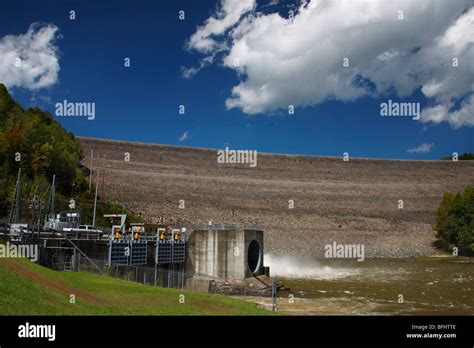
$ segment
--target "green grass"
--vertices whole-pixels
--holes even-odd
[[[271,315],[269,311],[257,308],[255,304],[239,300],[225,296],[176,290],[143,285],[100,275],[96,275],[84,272],[57,272],[33,263],[27,260],[0,260],[0,315]],[[34,273],[40,280],[29,277],[12,270],[12,266],[20,266]],[[76,293],[76,303],[71,305],[69,292]],[[179,303],[180,294],[184,294],[185,303]]]

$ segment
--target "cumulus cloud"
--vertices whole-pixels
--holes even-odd
[[[183,142],[184,141],[188,139],[189,137],[189,131],[185,131],[179,138],[179,141]]]
[[[216,53],[227,50],[227,45],[225,41],[221,40],[216,40],[216,38],[227,32],[231,28],[237,24],[243,15],[253,10],[256,5],[255,0],[221,0],[216,14],[205,21],[204,25],[198,27],[195,33],[189,39],[186,44],[187,50],[194,50],[208,55],[199,61],[199,67],[181,67],[182,76],[187,79],[192,77],[205,67],[213,63]]]
[[[434,145],[433,143],[424,143],[420,145],[420,146],[408,149],[407,152],[410,153],[429,153]]]
[[[9,87],[21,87],[31,90],[35,90],[53,85],[57,82],[59,69],[58,56],[58,50],[55,45],[55,41],[57,37],[58,29],[55,25],[34,23],[29,28],[26,33],[18,35],[6,35],[0,39],[0,81]]]
[[[239,108],[249,115],[289,108],[288,105],[301,106],[315,105],[329,100],[352,101],[368,96],[374,97],[394,93],[401,97],[409,97],[418,88],[428,99],[430,107],[422,113],[421,122],[437,122],[447,121],[454,127],[473,125],[472,104],[474,64],[474,9],[472,0],[445,1],[441,0],[421,0],[417,1],[395,0],[390,1],[352,0],[327,1],[317,0],[302,2],[291,21],[277,12],[261,13],[256,12],[255,2],[248,0],[231,17],[228,1],[223,0],[217,15],[209,18],[191,37],[187,46],[207,55],[220,52],[220,64],[236,71],[240,79],[226,102],[228,108]],[[217,20],[221,25],[210,25]],[[348,66],[343,65],[345,58]]]
[[[255,0],[241,0],[237,1],[233,0],[222,0],[216,14],[206,20],[203,26],[198,27],[195,33],[190,38],[187,44],[188,49],[194,49],[203,53],[207,53],[224,47],[222,41],[218,41],[214,40],[214,37],[225,33],[228,29],[237,24],[242,16],[252,10],[255,6]]]
[[[424,109],[421,114],[421,121],[426,123],[427,122],[432,122],[438,124],[444,121],[448,121],[454,128],[458,128],[462,126],[474,126],[474,95],[472,95],[468,98],[464,99],[461,105],[458,109],[451,110],[450,108],[451,102],[449,102]]]

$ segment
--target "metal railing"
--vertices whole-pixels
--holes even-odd
[[[221,294],[241,296],[271,296],[275,289],[272,290],[272,284],[270,283],[267,289],[258,289],[248,283],[248,279],[225,279],[186,272],[182,269],[183,265],[168,268],[162,267],[119,265],[111,265],[110,267],[106,261],[94,260],[93,261],[97,268],[92,265],[81,258],[78,263],[78,271],[84,271],[94,273],[98,273],[127,281],[131,281],[145,285],[169,288],[186,289],[187,282],[198,281],[208,284],[208,292]]]
[[[109,266],[106,261],[94,260],[93,261],[97,267],[95,267],[81,258],[79,265],[79,270],[94,273],[98,273],[120,279],[129,281],[133,281],[141,284],[171,288],[175,288],[184,289],[186,279],[193,276],[183,271],[183,264],[180,270],[176,265],[172,268],[168,268],[144,266],[120,265],[115,264]]]

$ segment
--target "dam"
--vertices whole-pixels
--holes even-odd
[[[94,152],[93,166],[106,172],[105,190],[108,198],[125,203],[129,208],[154,222],[163,216],[167,222],[186,225],[207,224],[209,220],[230,224],[256,224],[265,231],[265,251],[276,256],[292,256],[310,259],[325,259],[325,246],[336,241],[343,245],[365,245],[365,259],[433,256],[439,253],[433,245],[436,235],[433,229],[435,213],[444,192],[459,192],[473,183],[474,161],[444,161],[390,160],[358,158],[350,150],[348,162],[341,157],[327,157],[273,154],[258,152],[258,166],[218,163],[216,150],[87,138],[78,138],[86,156],[82,163],[88,167],[91,162],[90,151]],[[130,153],[130,161],[124,161],[124,153]],[[180,200],[185,201],[185,209],[179,209]],[[399,200],[403,200],[403,209],[399,209]],[[294,208],[288,203],[294,201]]]

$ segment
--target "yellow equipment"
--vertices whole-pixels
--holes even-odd
[[[164,240],[166,236],[166,231],[161,231],[159,235],[159,239],[162,240]]]

